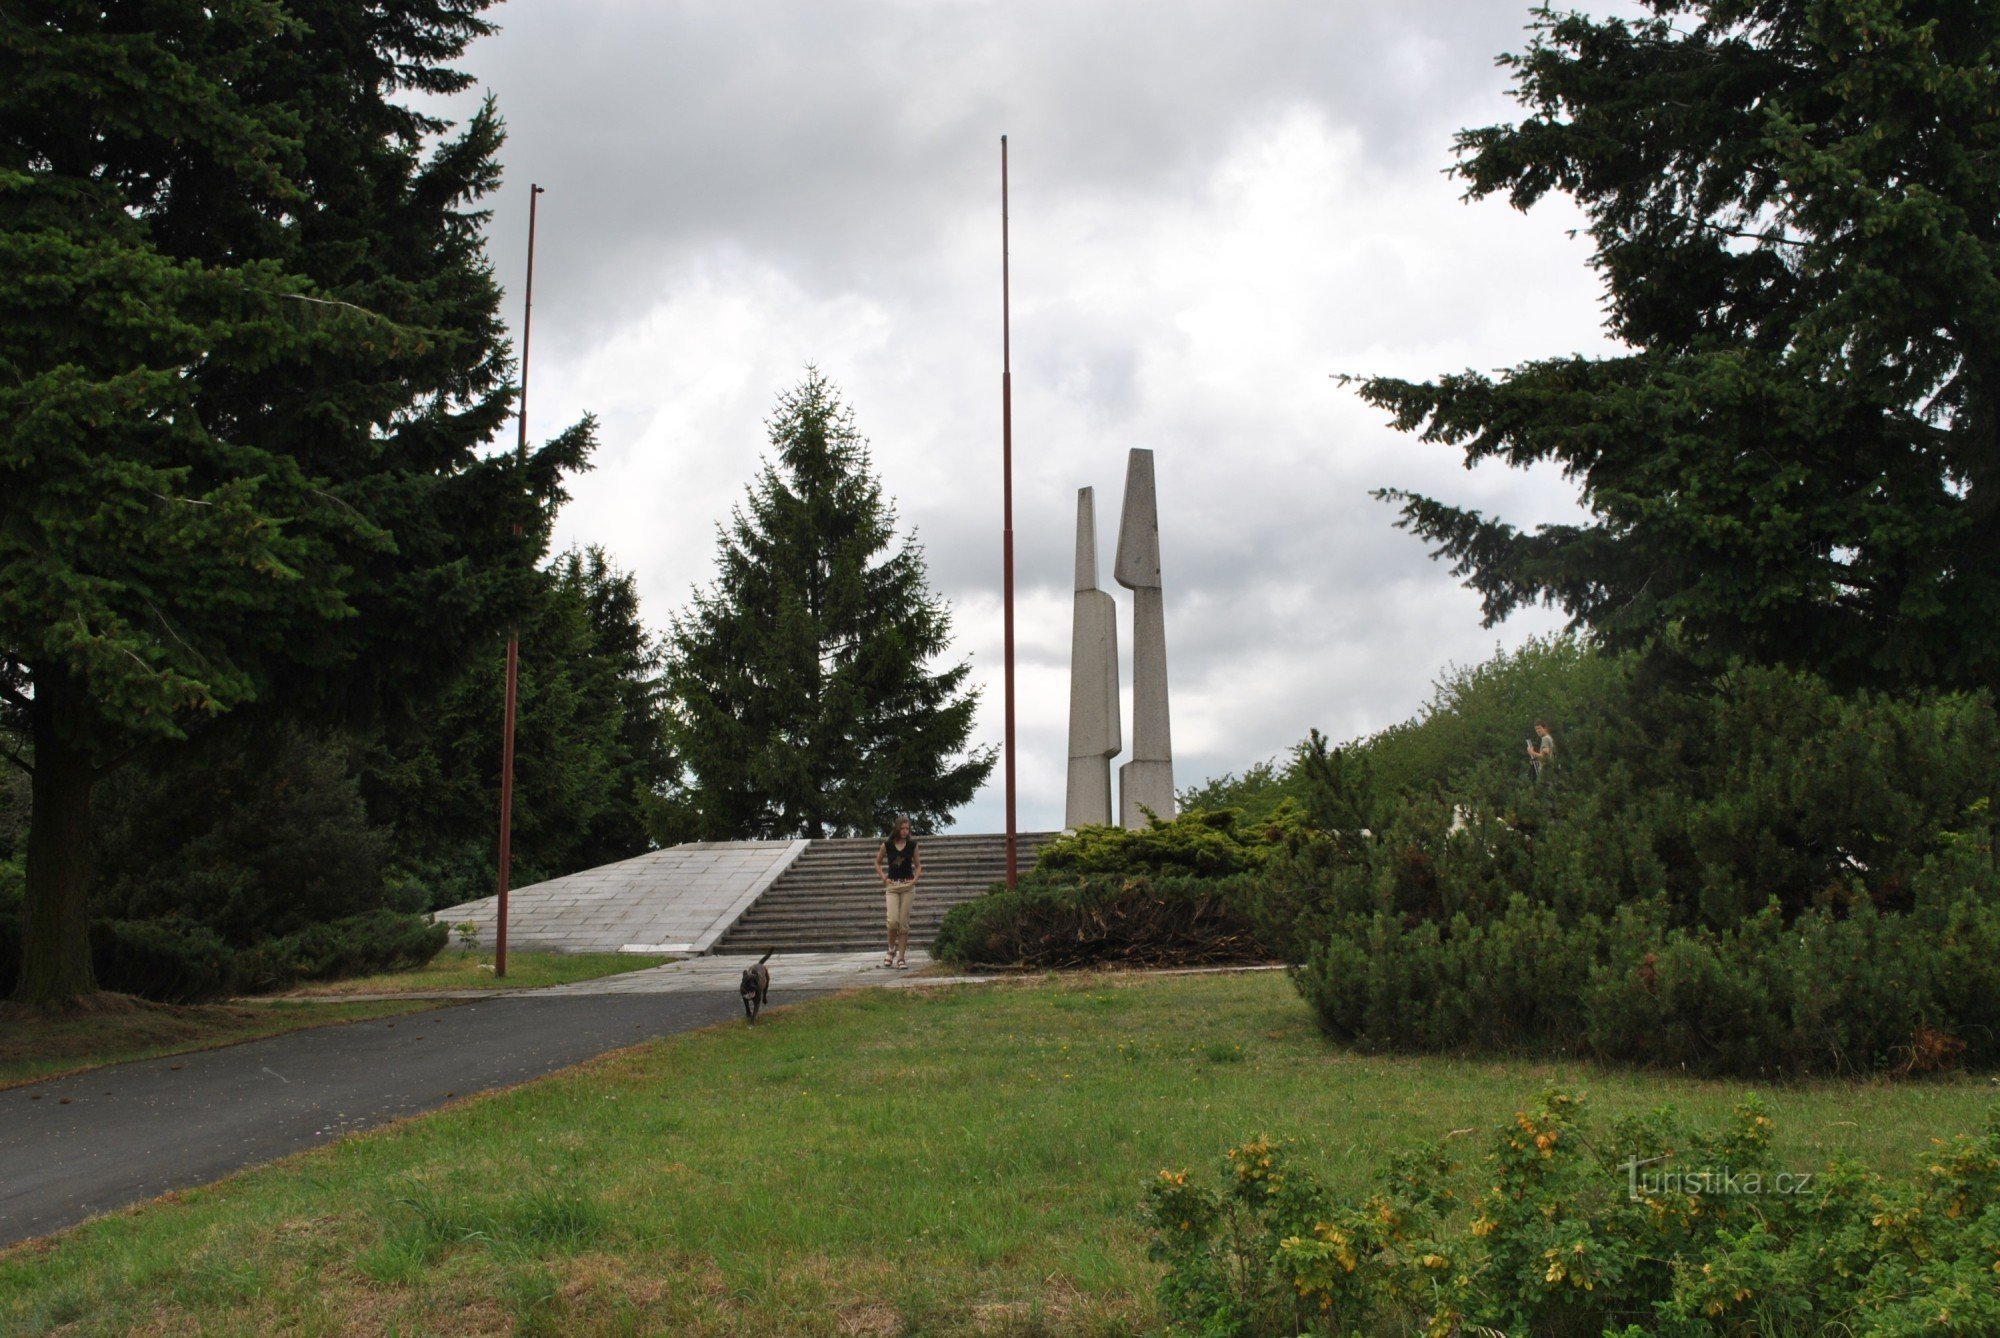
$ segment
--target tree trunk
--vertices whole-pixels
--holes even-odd
[[[63,729],[65,709],[76,704],[75,688],[48,675],[37,675],[31,715],[33,747],[32,804],[25,859],[26,888],[22,931],[22,961],[14,998],[23,1003],[44,1004],[61,1002],[96,991],[89,936],[87,901],[89,871],[90,801],[94,773],[89,753]]]

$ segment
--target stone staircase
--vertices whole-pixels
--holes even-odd
[[[815,840],[716,943],[716,954],[817,951],[852,951],[885,946],[885,898],[872,866],[880,838],[827,838]],[[912,948],[928,948],[942,919],[950,908],[978,896],[1005,876],[1005,837],[984,834],[918,836],[924,870],[912,910],[910,939]],[[1023,874],[1033,866],[1037,853],[1056,833],[1020,833],[1017,837],[1017,867]]]

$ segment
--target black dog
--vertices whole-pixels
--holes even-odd
[[[754,1025],[756,1016],[767,1001],[770,983],[770,972],[765,964],[773,954],[773,950],[768,952],[754,964],[745,968],[742,975],[739,990],[750,1024]]]

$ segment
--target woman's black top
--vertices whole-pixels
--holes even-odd
[[[885,867],[888,879],[895,882],[912,881],[915,877],[915,863],[917,851],[917,844],[914,839],[908,840],[901,850],[897,850],[892,839],[884,842]]]

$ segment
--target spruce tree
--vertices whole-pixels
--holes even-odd
[[[410,92],[452,93],[470,82],[449,64],[483,31],[486,0],[388,0],[361,8],[339,0],[222,0],[206,5],[95,6],[24,0],[0,8],[0,710],[33,772],[19,999],[52,1003],[93,989],[87,929],[91,789],[98,777],[139,745],[181,739],[221,713],[252,707],[364,719],[419,696],[526,603],[563,472],[581,466],[591,439],[587,422],[534,453],[524,470],[485,449],[514,400],[495,283],[480,249],[478,199],[497,184],[501,123],[489,104],[459,130],[402,105]]]
[[[928,667],[949,650],[949,611],[928,588],[923,554],[913,538],[896,541],[893,509],[871,472],[867,447],[829,380],[812,368],[798,387],[782,395],[768,425],[772,454],[718,538],[718,577],[671,625],[667,678],[675,753],[694,775],[683,796],[688,834],[714,839],[878,833],[896,813],[907,813],[919,828],[935,830],[975,793],[993,766],[992,750],[965,751],[977,704],[968,661],[935,671]]]
[[[2000,688],[2000,12],[1965,0],[1646,0],[1639,18],[1535,10],[1529,50],[1502,60],[1514,72],[1521,119],[1460,134],[1457,172],[1474,198],[1500,194],[1525,210],[1553,191],[1571,196],[1586,214],[1616,354],[1532,361],[1494,376],[1470,371],[1425,382],[1367,379],[1360,391],[1408,430],[1463,451],[1467,463],[1554,464],[1579,485],[1589,519],[1525,529],[1433,498],[1389,491],[1407,525],[1481,593],[1489,623],[1536,601],[1557,606],[1613,647],[1659,646],[1713,668],[1736,656],[1809,668],[1842,684]]]

